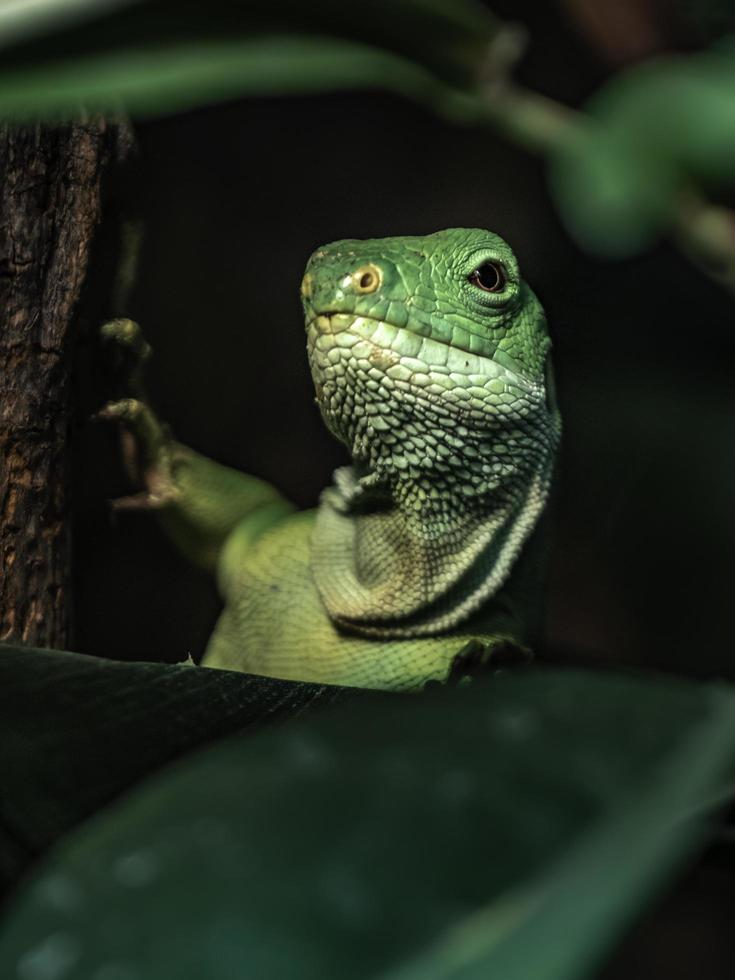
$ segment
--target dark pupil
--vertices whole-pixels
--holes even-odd
[[[481,265],[471,274],[470,279],[473,284],[486,291],[491,292],[497,292],[501,290],[504,284],[503,276],[499,267],[492,262],[486,262]]]

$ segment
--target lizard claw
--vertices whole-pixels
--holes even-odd
[[[140,356],[146,358],[150,356],[151,349],[149,344],[145,341],[141,328],[136,322],[126,318],[116,318],[103,324],[100,330],[103,341],[114,342],[135,352]]]
[[[172,472],[172,449],[170,433],[146,403],[136,398],[124,398],[105,404],[96,415],[97,419],[120,422],[124,426],[121,435],[123,460],[131,481],[139,486],[142,482],[144,489],[134,494],[112,501],[113,510],[161,509],[175,500],[177,492]]]
[[[109,500],[110,505],[114,511],[159,510],[175,500],[176,494],[172,487],[164,486],[161,492],[143,491],[130,495]]]
[[[531,651],[512,640],[500,636],[496,642],[484,643],[476,639],[469,640],[458,652],[453,659],[446,683],[456,685],[469,683],[474,677],[489,673],[497,673],[509,667],[526,666],[532,658]]]
[[[167,451],[170,438],[167,428],[160,422],[151,408],[142,400],[135,398],[124,398],[104,404],[95,417],[104,421],[115,421],[123,423],[136,438],[143,452],[144,462],[156,460]]]
[[[139,408],[142,404],[138,399],[128,398],[107,402],[94,416],[96,419],[122,421],[132,421],[136,414],[140,412]]]
[[[142,371],[151,354],[151,348],[138,324],[130,319],[120,318],[106,322],[100,329],[101,339],[108,349],[116,379],[116,388],[125,396],[110,401],[102,407],[96,415],[99,420],[121,423],[121,438],[123,462],[133,486],[143,487],[140,491],[113,501],[111,506],[116,510],[161,509],[174,500],[177,494],[172,471],[172,439],[168,428],[162,424],[145,400],[143,392]]]

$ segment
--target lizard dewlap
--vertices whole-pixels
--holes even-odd
[[[551,388],[550,343],[543,308],[520,274],[512,249],[498,236],[480,229],[449,229],[429,236],[340,241],[320,248],[310,257],[301,287],[309,359],[319,408],[328,428],[348,448],[353,463],[338,470],[315,511],[296,513],[265,483],[218,466],[175,444],[157,451],[159,476],[165,470],[171,492],[162,510],[170,531],[190,554],[205,550],[216,569],[226,606],[209,644],[204,664],[288,678],[392,689],[412,689],[455,673],[459,651],[471,648],[490,660],[499,648],[528,646],[538,622],[543,560],[540,521],[550,488],[561,424]]]

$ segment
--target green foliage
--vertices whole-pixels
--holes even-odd
[[[569,143],[561,145],[552,164],[551,178],[557,202],[571,230],[585,247],[614,254],[627,254],[645,247],[675,220],[677,203],[696,187],[715,188],[731,183],[735,165],[735,46],[727,45],[697,56],[661,59],[632,69],[612,80],[588,105],[589,118]]]
[[[381,88],[420,102],[451,121],[493,126],[520,144],[552,155],[551,188],[569,230],[587,250],[627,255],[647,245],[679,221],[682,201],[694,189],[732,181],[735,56],[727,43],[712,53],[661,61],[614,76],[578,118],[557,104],[517,89],[506,75],[519,50],[513,35],[483,5],[472,0],[374,0],[368,8],[338,0],[254,0],[237,6],[228,0],[106,0],[46,1],[0,13],[0,117],[13,120],[58,119],[83,109],[143,116],[174,112],[244,95],[306,94],[353,88]],[[714,216],[692,232],[689,250],[726,269],[735,289],[735,254],[727,228]]]
[[[18,31],[0,19],[0,48],[5,48],[0,77],[0,114],[7,118],[52,117],[76,111],[80,107],[112,112],[122,109],[137,115],[163,113],[246,94],[309,93],[344,87],[381,87],[424,102],[449,115],[472,118],[482,114],[482,105],[470,94],[497,25],[484,7],[469,0],[378,0],[366,8],[333,0],[318,0],[307,7],[296,0],[257,0],[241,5],[215,0],[210,3],[120,0],[115,4],[78,3],[77,19],[60,25],[56,19],[30,18],[18,44]]]
[[[408,699],[378,694],[253,736],[237,736],[183,762],[69,836],[17,897],[0,942],[0,975],[30,977],[103,975],[209,980],[246,976],[374,978],[397,980],[498,977],[508,980],[568,980],[585,975],[665,873],[702,837],[703,825],[693,814],[706,794],[720,792],[735,749],[735,696],[720,688],[574,672],[523,672]],[[128,743],[134,754],[164,727],[154,714]],[[101,741],[88,731],[102,759],[110,760],[111,732]],[[34,780],[44,780],[43,759],[34,756]]]
[[[302,714],[316,705],[329,705],[348,697],[370,697],[370,693],[282,681],[230,672],[193,669],[188,665],[118,662],[56,651],[0,646],[0,837],[0,890],[9,886],[32,858],[139,778],[179,755],[223,735],[256,728]]]

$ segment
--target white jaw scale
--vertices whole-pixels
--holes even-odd
[[[458,400],[477,398],[484,401],[490,395],[497,404],[516,402],[521,391],[530,396],[538,395],[540,386],[520,376],[491,358],[468,352],[456,347],[373,318],[348,314],[317,315],[307,325],[307,339],[316,382],[321,382],[333,376],[336,369],[350,361],[360,366],[376,383],[383,379],[407,383],[435,396],[446,396],[451,391]]]

